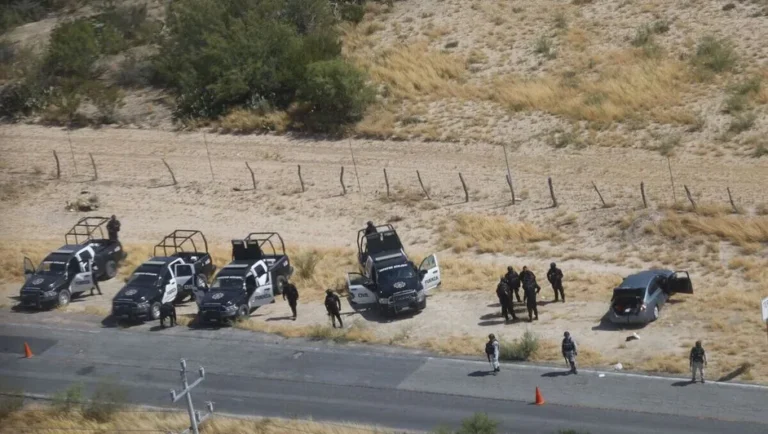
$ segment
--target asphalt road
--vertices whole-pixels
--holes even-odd
[[[104,327],[95,319],[53,312],[34,315],[0,313],[0,392],[20,390],[34,394],[52,394],[79,382],[89,391],[106,378],[121,383],[134,403],[183,408],[170,402],[170,389],[179,387],[179,358],[186,358],[194,380],[199,364],[205,367],[206,379],[193,393],[194,400],[202,409],[204,401],[214,401],[218,411],[253,415],[310,418],[317,420],[356,422],[403,429],[431,430],[439,426],[457,426],[462,419],[483,411],[501,423],[501,432],[528,433],[555,433],[566,428],[593,433],[768,433],[767,387],[713,383],[691,385],[679,379],[587,371],[568,377],[560,369],[523,365],[504,365],[499,375],[489,375],[487,361],[439,358],[420,352],[383,347],[331,344],[294,340],[230,329],[194,330],[184,327],[154,331],[147,326],[124,329]],[[531,405],[537,385],[548,402],[542,406]],[[36,356],[23,359],[23,343],[28,342]]]

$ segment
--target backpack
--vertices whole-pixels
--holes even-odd
[[[486,343],[485,350],[486,354],[491,356],[495,354],[494,342],[492,341]]]

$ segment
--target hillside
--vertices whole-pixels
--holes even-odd
[[[340,22],[343,56],[366,73],[377,96],[350,133],[370,138],[531,144],[555,148],[582,147],[643,148],[666,154],[689,151],[699,155],[757,157],[766,154],[768,49],[762,42],[768,34],[768,3],[758,0],[730,3],[719,1],[682,2],[644,1],[475,1],[410,1],[368,2],[361,23]],[[173,129],[182,126],[170,116],[178,106],[170,91],[150,80],[166,10],[159,1],[114,3],[138,17],[128,23],[125,44],[97,58],[98,76],[93,79],[111,89],[119,88],[121,97],[82,97],[75,115],[65,101],[52,109],[40,110],[29,119],[58,123],[80,119],[84,123],[106,121],[147,128]],[[70,0],[68,7],[46,15],[44,19],[13,28],[2,36],[4,52],[0,76],[7,86],[25,74],[36,53],[44,53],[49,36],[56,24],[77,17],[104,17],[102,2]],[[282,131],[292,127],[285,112],[273,106],[265,110],[260,106],[254,109],[232,109],[212,119],[182,122],[184,126],[212,125],[216,130],[237,132]]]

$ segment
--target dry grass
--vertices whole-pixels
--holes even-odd
[[[112,432],[144,430],[163,432],[180,432],[190,424],[188,416],[184,411],[164,412],[151,411],[145,412],[134,410],[119,413],[108,422],[100,423],[84,417],[80,411],[65,412],[57,411],[50,407],[28,406],[20,411],[13,412],[3,420],[1,432],[9,433],[34,432],[45,434],[55,434],[63,431],[74,432]],[[266,418],[239,418],[217,415],[202,425],[200,432],[206,434],[281,434],[293,432],[299,432],[311,434],[350,434],[364,432],[379,433],[383,434],[393,432],[386,429],[347,423],[322,423],[309,420]]]
[[[755,217],[736,215],[707,217],[700,215],[682,214],[674,212],[667,212],[663,219],[656,224],[645,228],[652,233],[656,233],[675,240],[685,239],[697,235],[702,235],[742,245],[750,243],[763,243],[768,241],[768,217],[762,216]]]
[[[689,371],[688,366],[688,359],[685,354],[671,353],[664,354],[653,356],[643,361],[636,366],[638,369],[649,372],[676,374],[684,373]]]
[[[538,350],[533,356],[531,360],[539,362],[564,362],[559,342],[548,340],[540,340]],[[607,361],[600,353],[591,349],[577,340],[578,350],[577,362],[579,366],[588,367],[598,367],[606,365]]]
[[[226,133],[234,133],[247,134],[257,132],[271,132],[282,133],[286,131],[289,123],[289,116],[284,112],[273,112],[263,113],[256,111],[241,109],[235,109],[221,119],[219,124],[221,132]]]
[[[522,250],[520,246],[530,243],[555,240],[559,238],[558,234],[553,231],[543,231],[528,223],[510,223],[504,216],[491,216],[475,214],[459,214],[451,219],[447,224],[442,224],[438,227],[441,248],[450,249],[457,253],[473,250],[480,253],[518,252]]]

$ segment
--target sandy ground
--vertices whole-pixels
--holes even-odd
[[[533,266],[543,286],[539,322],[503,325],[493,288],[474,285],[435,292],[425,312],[387,322],[345,309],[347,323],[364,323],[379,336],[398,336],[400,340],[445,339],[466,336],[482,340],[490,332],[512,340],[529,328],[548,340],[558,340],[564,330],[570,330],[582,346],[600,354],[597,364],[621,363],[638,366],[664,356],[685,367],[685,352],[696,338],[727,339],[731,332],[750,342],[764,340],[764,329],[753,321],[755,312],[727,311],[720,327],[710,327],[707,315],[708,300],[730,284],[756,300],[760,290],[754,283],[746,284],[738,272],[728,272],[727,263],[736,253],[724,243],[712,261],[723,272],[712,277],[695,254],[701,246],[648,238],[640,227],[622,227],[620,220],[642,207],[638,186],[643,180],[652,209],[646,220],[661,219],[663,212],[654,208],[672,201],[667,164],[657,154],[631,150],[595,150],[550,152],[524,146],[510,153],[510,165],[520,203],[510,207],[502,148],[485,145],[461,145],[436,143],[296,140],[287,137],[206,135],[215,178],[211,180],[203,135],[117,129],[67,131],[35,126],[0,126],[0,141],[2,197],[0,244],[22,250],[25,240],[56,242],[81,214],[66,211],[63,206],[85,189],[99,196],[101,207],[97,215],[117,214],[123,223],[123,241],[152,243],[176,228],[202,229],[212,245],[225,250],[227,240],[255,231],[278,231],[291,245],[324,248],[353,246],[356,232],[369,219],[395,222],[408,251],[422,254],[437,250],[439,257],[498,267],[499,276],[508,264]],[[665,261],[688,261],[699,295],[667,305],[661,320],[640,330],[612,330],[599,325],[610,299],[611,280],[651,265],[672,266]],[[768,201],[762,180],[768,179],[768,161],[730,158],[715,160],[685,154],[672,160],[679,202],[685,197],[681,185],[688,185],[699,202],[725,203],[729,185],[738,203],[750,212]],[[494,254],[456,253],[444,247],[438,226],[463,213],[503,216],[513,222],[524,222],[562,234],[558,239]],[[550,305],[551,293],[544,280],[546,265],[556,259],[567,275],[588,275],[578,283],[565,283],[570,302]],[[104,283],[105,296],[85,297],[67,309],[107,316],[112,295],[121,287],[118,280]],[[280,301],[253,313],[253,321],[288,324],[288,305]],[[301,302],[297,325],[326,324],[327,318],[319,301]],[[728,353],[710,355],[714,367],[724,373],[743,360],[755,360],[748,353],[729,348]],[[9,309],[18,290],[18,281],[3,284],[1,305]],[[419,169],[433,200],[421,200],[415,171]],[[551,209],[546,177],[552,176],[560,208]],[[614,207],[602,209],[590,182],[594,182]],[[465,204],[458,175],[461,171],[470,189],[470,202]],[[382,169],[386,167],[394,199],[387,201]],[[254,168],[257,191],[233,191],[250,188],[251,180],[244,161]],[[172,187],[161,157],[174,169],[178,184]],[[340,195],[339,169],[344,165],[347,196]],[[61,160],[62,180],[55,180],[54,149]],[[307,191],[301,194],[296,165],[300,165]],[[98,167],[98,181],[92,181],[91,152]],[[362,193],[358,189],[350,149],[354,152]],[[625,343],[625,337],[636,331],[642,339]],[[615,260],[628,252],[638,253],[632,259]],[[184,306],[179,313],[194,313],[194,306]],[[77,172],[71,159],[69,139],[75,154]]]

